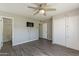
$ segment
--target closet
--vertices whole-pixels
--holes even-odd
[[[52,41],[53,39],[53,44],[57,44],[68,47],[74,49],[79,50],[79,14],[74,14],[76,15],[68,15],[54,16],[53,18],[53,22],[52,27],[53,31],[52,29],[53,34],[53,38]]]
[[[75,16],[70,16],[66,18],[66,46],[71,48],[79,50],[79,15],[73,15]]]

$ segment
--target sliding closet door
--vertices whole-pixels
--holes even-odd
[[[70,16],[66,18],[66,41],[67,47],[68,47],[79,50],[79,16]]]
[[[52,24],[53,28],[52,26],[53,30],[52,33],[53,31],[53,43],[56,44],[62,45],[65,46],[65,41],[66,43],[65,38],[65,17],[61,17],[57,18],[53,18],[53,26]]]

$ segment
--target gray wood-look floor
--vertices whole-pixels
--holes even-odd
[[[11,47],[10,43],[7,43],[6,46],[3,47],[0,51],[0,56],[79,56],[79,51],[78,51],[71,49],[58,45],[52,44],[52,42],[48,40],[43,39],[39,39],[41,40],[38,40],[26,43],[22,44],[12,47]]]

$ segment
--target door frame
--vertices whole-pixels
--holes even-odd
[[[12,45],[13,47],[13,42],[14,34],[13,36],[14,32],[14,18],[12,17],[4,16],[0,16],[0,18],[2,21],[2,47],[3,45],[3,18],[7,18],[12,20]]]

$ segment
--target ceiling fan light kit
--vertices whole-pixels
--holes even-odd
[[[46,12],[44,10],[40,10],[39,12],[40,14],[44,14]]]
[[[45,15],[46,17],[46,12],[49,11],[55,11],[57,9],[53,8],[49,8],[47,3],[42,3],[38,4],[40,3],[36,3],[34,4],[38,6],[37,7],[29,6],[28,8],[34,9],[35,11],[33,15],[35,15],[39,13]]]

